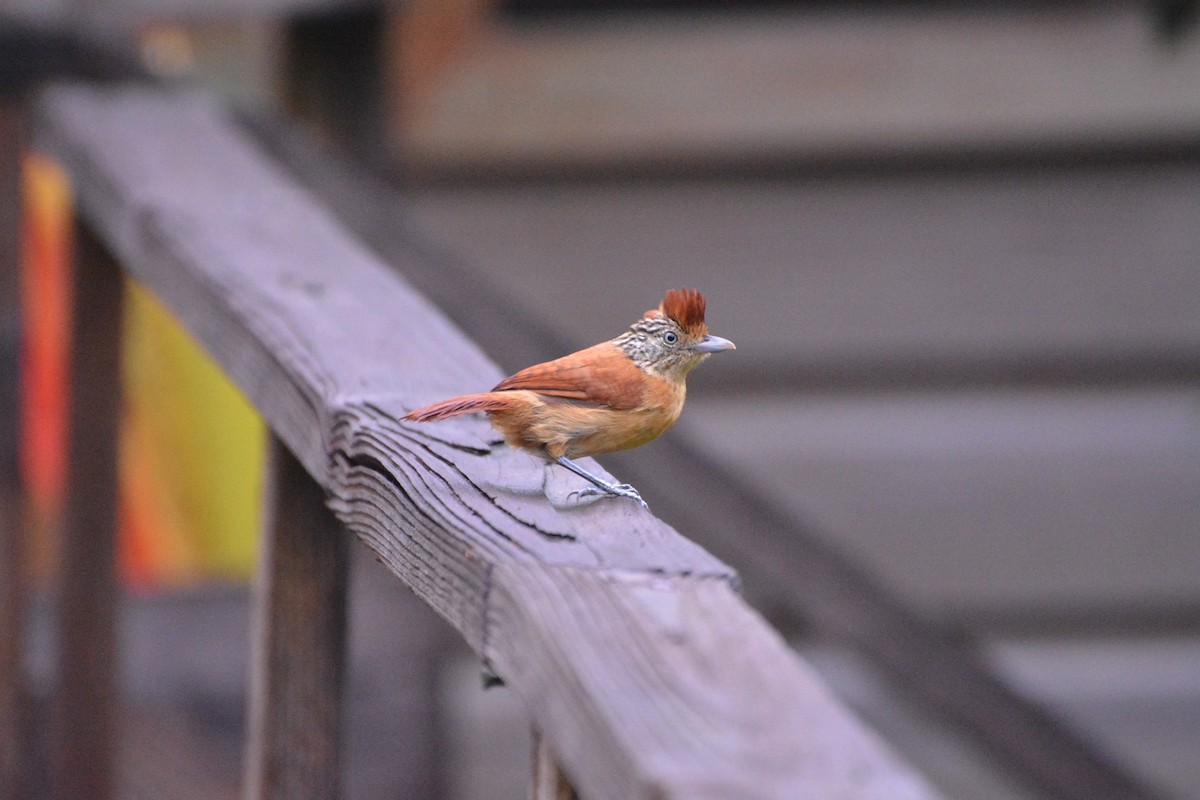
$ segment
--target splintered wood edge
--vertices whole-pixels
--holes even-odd
[[[565,513],[529,495],[539,467],[513,458],[498,465],[467,424],[434,433],[395,424],[394,417],[458,385],[499,374],[486,355],[338,226],[213,105],[198,96],[144,88],[95,89],[62,87],[48,91],[38,106],[37,141],[68,168],[81,214],[132,275],[156,292],[242,389],[325,492],[331,508],[394,572],[455,627],[523,700],[571,778],[586,798],[765,797],[931,798],[935,794],[838,704],[779,638],[737,595],[733,571],[650,515],[617,500]]]

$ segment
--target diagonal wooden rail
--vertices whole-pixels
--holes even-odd
[[[488,667],[522,699],[540,733],[539,764],[552,756],[583,798],[930,798],[932,790],[838,704],[775,632],[742,601],[731,569],[633,503],[610,501],[575,506],[533,458],[496,446],[485,421],[469,418],[421,429],[396,422],[404,412],[428,401],[495,382],[502,375],[483,353],[270,162],[219,108],[198,96],[143,88],[60,87],[45,94],[35,113],[35,140],[64,164],[72,179],[82,222],[127,273],[157,293],[260,410],[278,441],[272,455],[274,496],[267,532],[274,550],[260,607],[252,718],[249,797],[283,797],[291,777],[306,769],[308,790],[327,797],[337,749],[279,747],[298,725],[335,730],[337,713],[327,709],[340,672],[340,565],[323,568],[310,557],[315,550],[340,559],[316,496],[393,571],[457,630]],[[325,637],[310,635],[277,615],[304,615],[306,603],[316,603]],[[304,580],[319,583],[322,601],[286,590]],[[312,491],[287,487],[312,479]]]

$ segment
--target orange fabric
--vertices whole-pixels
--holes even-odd
[[[126,399],[121,445],[121,470],[125,531],[131,551],[151,565],[151,582],[176,584],[207,577],[239,580],[250,575],[254,564],[265,425],[246,400],[152,293],[132,283],[126,294],[125,337],[122,354]]]
[[[69,319],[72,287],[68,275],[71,253],[71,196],[66,177],[52,160],[32,153],[23,162],[22,267],[22,311],[23,319],[21,400],[22,432],[19,457],[22,477],[30,502],[34,540],[31,548],[35,565],[42,570],[50,557],[54,521],[61,504],[66,471],[65,450],[67,418],[66,384],[69,360]]]
[[[126,289],[122,357],[124,409],[120,434],[119,565],[128,585],[143,588],[176,585],[210,577],[240,580],[252,572],[255,551],[264,424],[216,366],[150,293],[130,283]],[[72,199],[67,177],[51,159],[35,153],[25,156],[22,244],[22,312],[24,319],[21,395],[22,435],[20,458],[22,477],[33,509],[35,565],[44,570],[52,560],[52,547],[65,489],[71,287]]]

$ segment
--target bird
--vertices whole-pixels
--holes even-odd
[[[685,402],[687,374],[713,353],[735,349],[733,341],[709,334],[705,320],[706,300],[696,289],[669,289],[658,307],[650,310],[617,337],[554,360],[530,366],[504,379],[487,392],[458,396],[411,411],[400,419],[415,422],[431,422],[474,412],[485,412],[508,446],[532,453],[567,469],[593,485],[572,493],[580,497],[609,496],[629,498],[648,508],[638,491],[629,484],[608,482],[579,465],[574,459],[635,448],[659,437],[677,421]]]

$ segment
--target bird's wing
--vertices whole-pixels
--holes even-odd
[[[528,367],[509,377],[494,387],[493,391],[528,390],[547,396],[583,402],[617,410],[629,410],[637,407],[643,402],[646,376],[626,354],[610,342],[605,342],[557,359]]]

